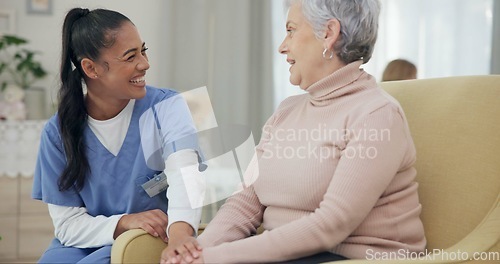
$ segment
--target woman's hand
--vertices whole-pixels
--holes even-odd
[[[122,216],[117,225],[114,235],[115,240],[120,234],[126,231],[131,229],[140,228],[144,230],[150,234],[155,237],[160,237],[163,241],[168,242],[168,239],[166,234],[166,230],[168,223],[168,217],[162,210],[156,209],[139,213],[126,215]]]
[[[189,236],[181,239],[170,239],[168,247],[163,250],[161,257],[161,264],[167,263],[171,264],[186,263],[204,263],[202,255],[202,248],[194,237]]]
[[[192,227],[188,224],[184,222],[176,222],[171,225],[169,229],[170,240],[168,246],[163,250],[161,258],[161,263],[203,263],[202,256],[202,249],[195,238],[193,237],[194,231]]]

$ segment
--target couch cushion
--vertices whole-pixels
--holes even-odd
[[[500,191],[500,76],[468,76],[382,83],[383,88],[400,102],[406,114],[417,151],[417,180],[420,186],[419,190],[420,200],[423,206],[422,216],[428,241],[427,249],[444,249],[460,240],[478,225],[496,201]]]

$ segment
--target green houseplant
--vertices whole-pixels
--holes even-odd
[[[1,90],[4,90],[7,84],[11,83],[16,85],[23,89],[27,89],[36,81],[46,76],[47,73],[40,62],[35,59],[35,55],[40,52],[36,51],[33,51],[24,47],[24,45],[28,44],[28,40],[14,35],[3,35],[0,39],[0,77],[7,77],[2,79],[1,86]]]

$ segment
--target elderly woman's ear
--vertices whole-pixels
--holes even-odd
[[[331,19],[327,22],[326,26],[325,35],[325,48],[329,50],[333,50],[333,47],[335,43],[340,37],[340,26],[341,28],[340,22],[336,19]]]

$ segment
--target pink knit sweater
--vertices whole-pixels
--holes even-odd
[[[416,153],[404,113],[399,104],[379,87],[373,77],[360,69],[361,60],[346,66],[309,87],[306,94],[286,98],[265,125],[262,138],[257,148],[257,158],[253,160],[245,175],[246,179],[257,178],[252,185],[227,200],[199,239],[206,263],[264,262],[289,260],[325,251],[329,251],[351,258],[364,258],[377,252],[418,252],[424,250],[426,242],[422,223],[419,217],[421,210],[415,181],[416,171],[413,166],[416,159]],[[252,236],[261,223],[266,231],[259,235]]]

